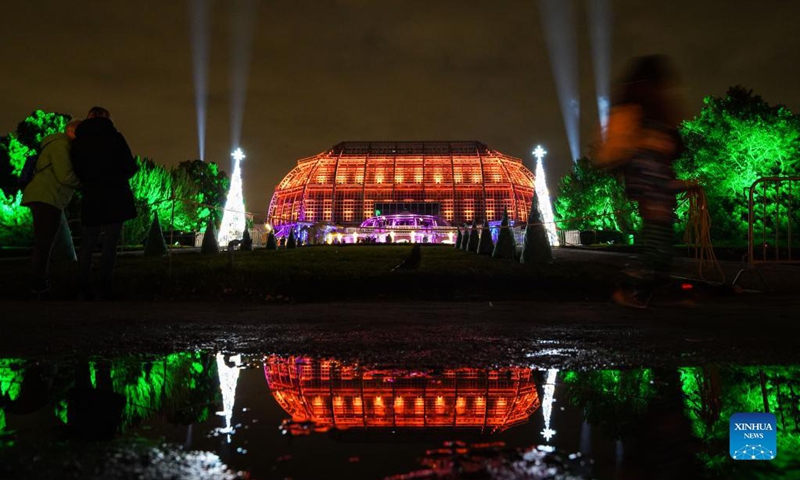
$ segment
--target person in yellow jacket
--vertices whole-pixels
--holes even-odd
[[[34,238],[33,269],[33,293],[40,298],[50,292],[49,271],[50,252],[62,220],[63,212],[80,183],[74,172],[70,154],[71,141],[75,138],[75,130],[81,121],[76,119],[71,121],[66,125],[65,132],[52,134],[42,140],[39,156],[37,160],[34,176],[23,191],[22,205],[29,207],[33,216]]]

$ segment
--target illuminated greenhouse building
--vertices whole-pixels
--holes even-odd
[[[500,153],[477,141],[408,141],[403,142],[343,142],[322,153],[300,160],[278,185],[269,206],[268,219],[279,236],[286,235],[290,228],[303,229],[315,225],[324,225],[330,231],[347,232],[341,240],[348,243],[369,235],[379,240],[390,234],[395,241],[442,242],[451,241],[455,227],[474,222],[495,224],[501,220],[505,208],[513,222],[526,222],[534,191],[534,175],[520,159]]]

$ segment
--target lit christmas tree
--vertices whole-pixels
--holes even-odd
[[[235,164],[227,197],[222,221],[218,235],[218,242],[221,248],[226,248],[229,242],[233,240],[238,240],[242,238],[246,223],[245,208],[242,189],[242,181],[240,163],[245,157],[241,149],[237,148],[232,154]]]
[[[535,175],[535,193],[539,199],[539,206],[541,217],[548,235],[548,238],[551,246],[558,246],[559,244],[552,208],[552,204],[546,182],[542,159],[547,153],[540,145],[532,152],[537,159]]]

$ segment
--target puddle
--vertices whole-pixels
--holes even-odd
[[[400,365],[364,365],[341,359],[267,355],[249,356],[202,352],[182,352],[164,356],[74,359],[38,361],[0,357],[0,478],[342,478],[353,479],[486,478],[515,479],[797,478],[800,450],[800,366],[688,366],[676,369],[648,369],[571,371],[514,366],[407,369]],[[768,411],[777,415],[777,457],[771,461],[733,461],[728,454],[729,419],[734,413]]]

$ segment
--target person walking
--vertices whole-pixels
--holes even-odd
[[[117,246],[124,222],[138,216],[129,182],[138,169],[136,162],[124,137],[114,126],[109,111],[101,107],[93,107],[77,130],[72,149],[74,170],[81,182],[83,235],[79,259],[78,283],[82,295],[87,299],[92,297],[91,282],[92,254],[98,243],[103,243],[100,266],[100,297],[107,299],[113,295],[112,282]]]
[[[643,224],[641,231],[643,250],[637,259],[638,266],[625,270],[625,278],[612,297],[615,302],[628,307],[645,308],[655,288],[669,282],[674,252],[674,230],[677,193],[696,187],[694,183],[676,179],[673,164],[684,148],[677,128],[682,118],[682,103],[678,94],[678,76],[670,60],[663,55],[649,55],[632,61],[617,93],[603,141],[595,153],[595,163],[602,167],[620,169],[624,177],[627,196],[638,203],[638,208]]]
[[[23,195],[21,204],[30,208],[33,217],[34,237],[33,266],[32,293],[39,299],[43,299],[50,295],[51,289],[49,277],[49,268],[50,256],[57,233],[61,225],[64,210],[69,203],[80,181],[74,172],[70,149],[77,127],[82,121],[75,119],[67,123],[65,132],[48,135],[42,140],[39,156],[37,160],[33,177],[23,190]]]

